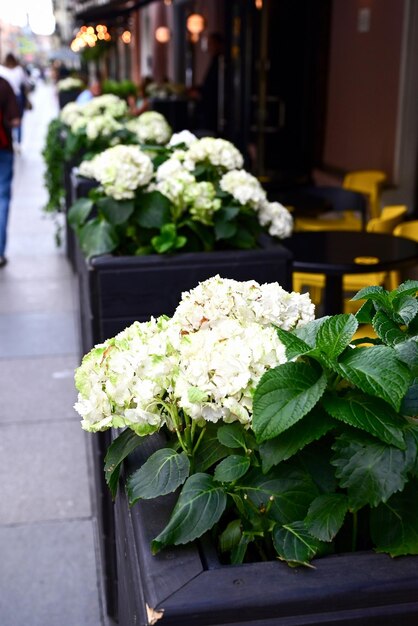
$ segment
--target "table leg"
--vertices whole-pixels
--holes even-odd
[[[342,313],[344,309],[343,302],[343,288],[342,286],[343,276],[326,276],[326,280],[324,298],[324,315],[332,315]]]

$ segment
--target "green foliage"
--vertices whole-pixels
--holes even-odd
[[[44,147],[42,153],[46,168],[45,169],[44,180],[48,195],[48,201],[44,208],[47,213],[55,213],[61,211],[64,197],[64,191],[63,180],[64,174],[63,170],[64,158],[64,150],[62,134],[63,132],[63,125],[59,119],[54,119],[49,123]]]
[[[102,94],[114,94],[120,98],[125,99],[129,96],[137,96],[137,87],[133,81],[129,80],[116,81],[114,80],[108,79],[103,81],[102,88]]]
[[[168,545],[188,543],[212,528],[217,532],[221,552],[228,554],[232,564],[242,563],[256,550],[262,559],[280,558],[292,566],[309,565],[312,558],[335,551],[336,543],[341,551],[356,550],[359,511],[371,533],[361,541],[391,555],[418,554],[418,506],[415,498],[418,475],[418,332],[417,282],[408,281],[390,293],[377,286],[359,292],[366,302],[357,316],[341,315],[320,319],[292,332],[277,330],[291,361],[271,369],[262,378],[254,393],[252,426],[246,429],[240,422],[196,424],[186,419],[187,427],[180,433],[168,435],[173,447],[159,450],[127,481],[131,504],[142,498],[151,498],[180,489],[179,496],[168,523],[151,545],[154,553]],[[106,478],[114,493],[121,463],[134,445],[135,435],[126,431],[112,444],[107,457]],[[379,334],[376,344],[369,347],[356,347],[352,339],[361,320],[373,324]],[[74,209],[75,223],[87,211],[86,206]],[[196,388],[189,392],[196,402],[203,400]]]

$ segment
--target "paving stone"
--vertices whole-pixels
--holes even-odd
[[[74,370],[80,363],[75,356],[59,356],[32,359],[28,358],[20,359],[0,359],[0,424],[41,421],[49,422],[72,419],[77,422],[80,418],[73,408],[77,394],[74,384]]]
[[[0,358],[8,358],[32,356],[78,354],[78,340],[73,313],[58,312],[52,313],[34,312],[36,313],[13,313],[0,315]]]
[[[67,278],[73,275],[71,268],[63,252],[55,250],[54,253],[47,254],[40,256],[32,253],[18,256],[9,256],[9,263],[0,270],[0,299],[3,293],[1,284],[5,282],[14,282],[17,280],[28,280],[45,281],[45,279],[55,280],[59,280]]]
[[[18,424],[0,424],[0,477],[1,491],[0,524],[22,523],[60,519],[85,518],[91,516],[91,509],[89,487],[89,475],[87,463],[87,439],[90,435],[82,431],[78,421],[48,422]]]
[[[99,602],[96,568],[94,556],[94,541],[92,520],[84,520],[69,522],[53,522],[7,527],[0,527],[0,552],[1,556],[0,579],[0,625],[5,626],[99,626],[103,624]]]
[[[15,280],[3,284],[0,289],[0,314],[5,313],[35,311],[73,311],[76,307],[74,296],[75,289],[74,284],[75,278],[70,277],[66,279],[42,281],[36,280]]]

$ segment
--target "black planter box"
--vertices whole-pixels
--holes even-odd
[[[80,353],[85,354],[95,345],[116,334],[135,321],[148,321],[151,316],[171,315],[179,302],[183,291],[194,288],[198,283],[216,274],[238,280],[256,280],[261,283],[278,281],[288,291],[291,285],[291,253],[280,245],[273,245],[269,248],[249,251],[231,251],[200,253],[186,253],[167,256],[153,255],[141,257],[120,257],[105,255],[86,260],[77,244],[75,248],[79,293]],[[108,615],[116,616],[117,577],[115,563],[115,537],[119,532],[114,526],[113,507],[103,473],[104,459],[110,440],[110,432],[93,435],[91,439],[96,492],[96,509],[99,526],[100,546]]]
[[[79,161],[74,159],[64,165],[64,177],[65,199],[65,213],[67,214],[69,209],[76,200],[80,198],[87,197],[89,191],[98,186],[97,181],[79,176],[74,168]],[[65,224],[65,245],[66,255],[74,272],[77,272],[76,255],[76,250],[77,244],[75,232],[66,219]]]
[[[81,91],[80,89],[72,89],[70,90],[58,91],[58,96],[59,108],[61,109],[67,104],[76,100]]]
[[[77,267],[80,289],[80,322],[83,354],[90,349],[93,345],[115,335],[135,321],[147,321],[152,316],[156,317],[164,314],[171,315],[179,302],[182,292],[195,287],[201,281],[218,274],[223,277],[239,280],[248,280],[253,279],[261,283],[278,281],[285,289],[291,289],[291,253],[280,245],[276,245],[271,248],[245,251],[228,251],[185,253],[173,255],[153,255],[141,257],[118,257],[110,255],[98,256],[86,261],[78,248]]]
[[[117,554],[120,626],[145,625],[153,623],[150,618],[151,612],[165,626],[298,626],[306,625],[325,626],[416,626],[418,622],[418,557],[400,557],[393,559],[386,555],[362,552],[330,556],[314,561],[315,570],[300,567],[293,569],[278,561],[229,566],[220,564],[208,540],[165,550],[153,557],[150,550],[150,542],[163,529],[169,518],[175,498],[170,495],[153,500],[141,501],[130,510],[122,487],[116,500]],[[133,471],[161,444],[158,435],[148,439],[125,463],[127,473]]]

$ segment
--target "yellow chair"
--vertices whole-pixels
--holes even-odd
[[[348,189],[362,193],[366,195],[369,201],[370,217],[372,218],[376,218],[380,216],[380,205],[381,189],[383,184],[387,178],[386,174],[382,171],[378,170],[361,170],[357,171],[353,171],[346,174],[343,181],[343,188]]]
[[[338,231],[342,230],[351,231],[360,231],[362,227],[361,222],[352,211],[343,211],[338,214],[335,214],[335,218],[317,216],[319,218],[295,218],[294,227],[295,232],[308,231],[325,231],[323,230]]]
[[[407,212],[407,208],[404,204],[385,207],[380,218],[375,218],[370,220],[367,225],[367,231],[377,233],[392,233],[393,229],[400,223]],[[307,286],[309,290],[311,298],[316,306],[320,303],[322,295],[322,290],[325,285],[325,276],[321,274],[293,272],[293,287],[294,291],[302,291],[303,287]],[[373,273],[344,275],[343,286],[344,291],[355,292],[366,286],[383,284],[387,276],[387,272],[377,272]],[[354,307],[358,307],[358,303],[351,303],[348,299],[345,303],[345,311],[352,312]]]
[[[418,242],[418,220],[412,220],[414,221],[404,222],[396,226],[393,232],[394,236],[399,236],[411,239]],[[388,282],[388,289],[392,290],[397,288],[401,281],[401,275],[399,271],[393,271],[389,273]]]

